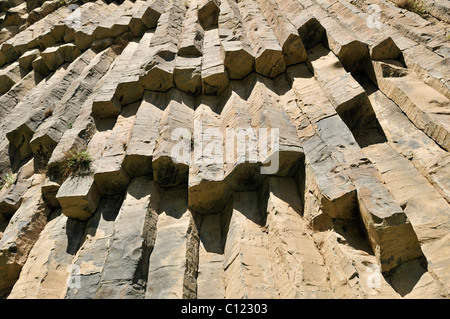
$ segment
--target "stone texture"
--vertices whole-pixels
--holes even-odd
[[[122,205],[113,225],[113,233],[110,239],[109,249],[101,275],[97,290],[94,298],[135,298],[140,299],[144,298],[148,272],[149,272],[149,259],[155,245],[156,231],[156,225],[158,218],[158,211],[162,193],[156,184],[147,177],[138,177],[131,182],[128,188]],[[126,242],[126,247],[122,244]]]
[[[147,289],[145,294],[145,298],[157,299],[166,298],[175,299],[192,298],[196,290],[195,274],[198,262],[198,246],[199,242],[197,224],[192,214],[187,207],[187,192],[183,189],[166,189],[163,194],[161,200],[158,213],[158,220],[156,226],[156,237],[153,250],[150,256],[148,272]]]

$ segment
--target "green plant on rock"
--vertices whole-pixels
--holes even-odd
[[[3,178],[3,183],[0,188],[0,189],[4,187],[8,188],[9,187],[14,184],[16,178],[16,174],[11,174],[7,173]]]
[[[64,159],[64,162],[62,166],[62,175],[65,180],[67,177],[79,174],[89,174],[90,170],[92,159],[90,155],[86,149],[81,149],[73,148],[66,152]]]

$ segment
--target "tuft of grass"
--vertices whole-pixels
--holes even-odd
[[[427,14],[427,12],[425,6],[426,5],[425,1],[421,0],[396,0],[395,3],[397,7],[413,12],[423,17]]]
[[[3,182],[3,183],[0,188],[1,190],[4,187],[8,188],[9,187],[14,184],[14,183],[16,179],[16,174],[12,174],[6,173],[2,180]]]
[[[64,160],[62,167],[62,172],[63,179],[67,179],[70,176],[85,174],[89,174],[92,160],[91,156],[86,149],[81,149],[73,148],[67,151],[65,155]]]

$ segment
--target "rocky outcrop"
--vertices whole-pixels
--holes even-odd
[[[450,216],[450,78],[447,4],[440,0],[425,1],[429,16],[420,16],[383,0],[365,1],[333,0],[158,0],[96,1],[0,1],[0,294],[0,298],[119,299],[329,298],[450,298]]]

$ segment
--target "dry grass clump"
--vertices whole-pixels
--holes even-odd
[[[64,161],[62,167],[61,166],[62,171],[62,175],[64,180],[71,176],[79,174],[85,174],[89,173],[92,160],[91,156],[86,149],[81,149],[73,148],[65,153]]]
[[[413,12],[423,17],[427,14],[427,12],[425,8],[425,2],[422,0],[395,0],[395,3],[397,7]]]

